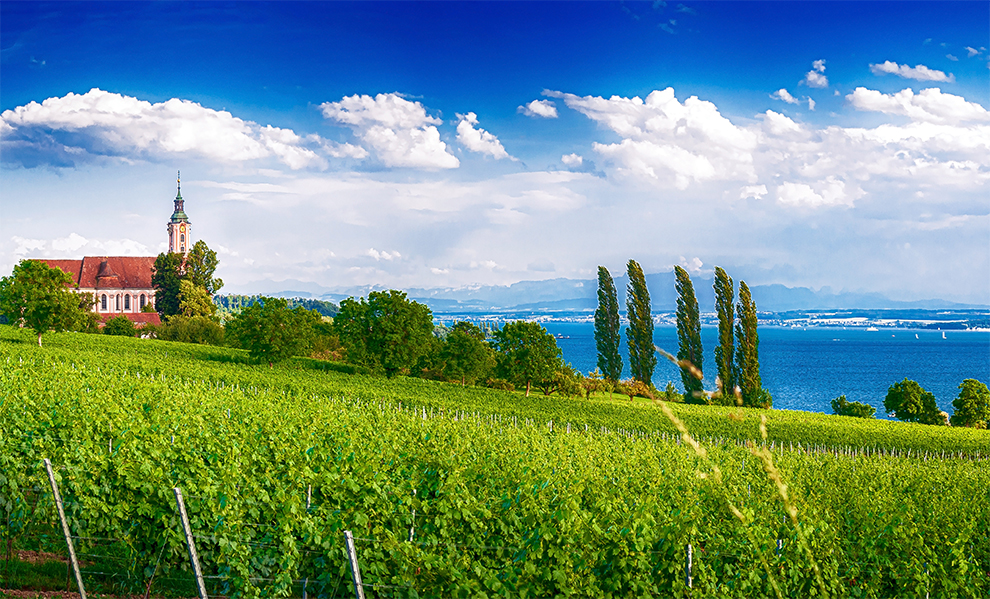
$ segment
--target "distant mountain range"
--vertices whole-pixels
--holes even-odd
[[[529,312],[546,314],[592,312],[597,308],[597,279],[584,280],[559,278],[539,281],[524,281],[505,286],[477,286],[457,288],[413,288],[404,290],[409,298],[425,303],[436,313],[476,313]],[[778,284],[751,286],[751,292],[760,312],[781,312],[799,310],[884,309],[924,309],[928,310],[951,309],[987,309],[987,305],[965,304],[937,299],[910,301],[892,300],[879,293],[832,292],[828,287],[817,291],[804,287],[788,287]],[[330,288],[314,283],[295,280],[259,281],[243,285],[229,285],[223,292],[323,299],[338,302],[348,297],[362,297],[372,291],[388,289],[381,286]],[[646,275],[653,311],[659,313],[676,311],[675,274],[671,271]],[[714,293],[711,279],[695,276],[693,280],[700,310],[704,312],[714,312]],[[624,308],[627,279],[624,275],[615,279],[620,305]]]

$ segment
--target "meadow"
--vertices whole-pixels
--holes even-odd
[[[388,379],[351,373],[345,366],[299,358],[271,368],[251,363],[241,350],[79,334],[48,335],[43,349],[33,345],[30,333],[4,326],[0,328],[0,502],[9,548],[64,552],[42,459],[53,463],[88,585],[118,592],[179,592],[190,588],[188,559],[172,488],[182,489],[211,593],[238,596],[352,596],[342,531],[353,531],[368,596],[475,597],[603,596],[748,597],[834,596],[839,597],[982,597],[990,593],[990,502],[989,435],[984,431],[862,420],[801,412],[749,410],[668,404],[669,417],[659,405],[618,399],[532,396],[403,377]],[[693,549],[691,589],[684,575],[687,545]]]

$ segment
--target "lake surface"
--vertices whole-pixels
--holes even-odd
[[[940,408],[951,414],[951,404],[963,379],[973,378],[990,384],[990,331],[944,331],[923,330],[885,329],[870,332],[864,329],[759,327],[759,353],[763,386],[772,394],[774,408],[831,413],[830,400],[844,394],[849,401],[858,401],[875,407],[879,418],[885,417],[883,400],[890,385],[907,378],[917,381],[924,389],[933,393]],[[598,364],[593,323],[551,323],[542,324],[557,340],[565,361],[585,374],[594,370]],[[703,327],[705,389],[713,390],[716,371],[714,349],[717,343],[717,327]],[[657,388],[663,389],[670,380],[682,391],[679,368],[660,357],[653,379]],[[673,354],[677,352],[676,327],[656,326],[654,336],[656,345]],[[621,348],[624,366],[623,378],[630,377],[624,327]]]

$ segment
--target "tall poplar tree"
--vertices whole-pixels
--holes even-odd
[[[622,370],[622,360],[619,352],[620,336],[619,310],[616,290],[613,279],[608,270],[603,266],[598,266],[598,307],[595,313],[595,338],[598,355],[597,363],[599,370],[606,379],[616,382],[620,379]]]
[[[678,361],[686,361],[693,365],[700,374],[703,369],[703,353],[700,329],[700,316],[698,304],[690,277],[686,270],[679,266],[675,266],[677,302],[676,318],[679,346],[677,355]],[[681,377],[685,390],[685,401],[689,403],[707,403],[707,397],[704,392],[703,381],[694,375],[692,370],[686,367],[681,367]]]
[[[723,398],[733,398],[736,385],[736,367],[734,359],[734,291],[733,281],[721,267],[716,267],[714,284],[715,302],[719,325],[719,343],[714,351]]]
[[[627,266],[629,280],[627,290],[627,316],[629,320],[629,326],[627,332],[627,340],[630,357],[630,367],[633,378],[651,386],[653,374],[657,361],[653,338],[653,331],[654,327],[651,312],[649,294],[642,269],[636,261],[630,260]]]
[[[735,353],[737,364],[737,384],[740,388],[744,406],[768,408],[772,407],[772,399],[770,395],[761,385],[758,350],[759,342],[757,327],[758,322],[756,306],[752,298],[750,290],[744,281],[741,281],[739,290],[738,321],[736,328],[737,348]]]

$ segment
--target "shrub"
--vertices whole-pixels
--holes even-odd
[[[514,391],[515,389],[514,385],[506,379],[498,378],[489,378],[485,381],[484,386],[489,388],[506,391]]]
[[[108,320],[103,328],[103,333],[107,335],[125,336],[132,337],[136,335],[137,330],[134,324],[123,315],[119,315]]]
[[[875,414],[876,410],[872,406],[858,402],[848,402],[845,395],[841,396],[831,401],[832,410],[835,415],[856,417],[863,418],[875,418]]]
[[[224,341],[224,329],[211,318],[203,316],[191,316],[176,315],[167,318],[163,326],[155,330],[155,336],[162,340],[211,345],[222,345]]]

